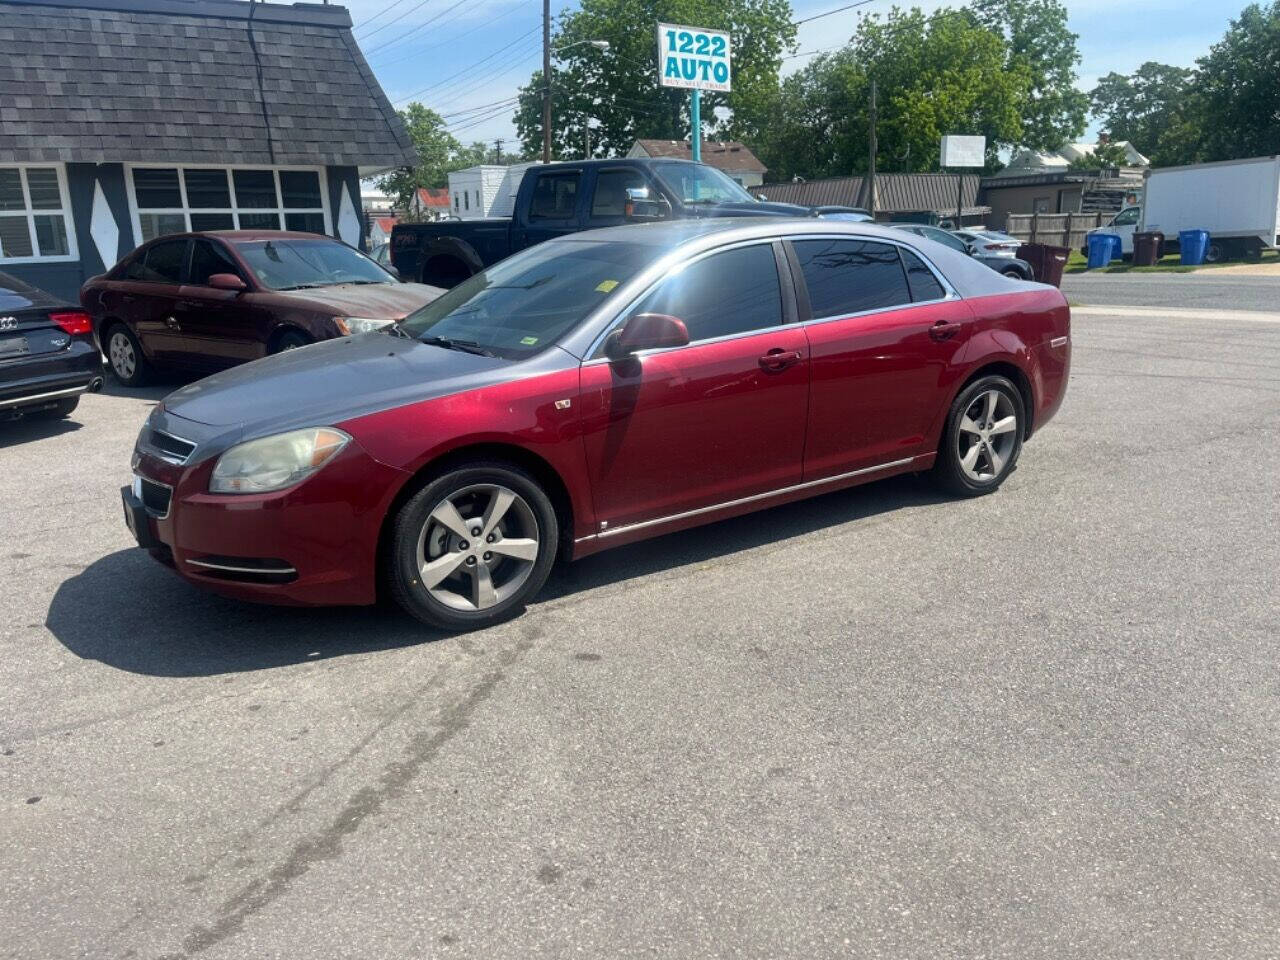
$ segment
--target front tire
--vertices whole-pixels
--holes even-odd
[[[1006,377],[990,375],[978,379],[961,391],[951,407],[933,473],[935,481],[946,491],[959,496],[978,496],[995,491],[1014,469],[1021,451],[1025,420],[1024,404],[1020,392]]]
[[[452,631],[477,629],[503,620],[520,611],[545,583],[555,559],[559,537],[558,521],[552,503],[534,478],[516,466],[497,462],[480,462],[455,468],[427,484],[401,508],[395,519],[385,574],[392,596],[409,613],[428,625]]]
[[[151,379],[152,371],[137,338],[127,326],[118,323],[111,327],[107,333],[106,352],[109,365],[116,379],[123,385],[130,387],[138,387],[146,385]]]
[[[273,353],[280,353],[305,346],[313,342],[309,337],[299,331],[293,330],[289,330],[279,336],[274,347]]]

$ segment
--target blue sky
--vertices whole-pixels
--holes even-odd
[[[510,109],[503,104],[540,64],[541,0],[348,0],[357,38],[387,94],[398,107],[415,98],[443,114],[461,141],[504,139],[509,146],[517,142]],[[1088,90],[1098,77],[1112,70],[1127,72],[1148,59],[1188,66],[1222,35],[1231,20],[1247,5],[1247,0],[1067,0],[1072,29],[1080,36],[1080,88]],[[856,27],[858,11],[848,11],[801,25],[797,51],[806,52],[839,46]],[[792,0],[797,19],[842,6],[847,0]],[[959,3],[942,0],[921,0],[916,4],[927,10]],[[795,70],[810,58],[798,57],[785,61],[784,71]],[[891,2],[877,0],[861,10],[888,11]],[[552,13],[577,5],[553,0]]]

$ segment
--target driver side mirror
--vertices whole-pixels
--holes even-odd
[[[624,212],[625,219],[634,222],[647,222],[663,220],[671,217],[672,211],[669,201],[661,195],[654,197],[648,187],[627,188]]]
[[[242,292],[247,289],[247,285],[239,276],[229,273],[219,273],[211,275],[208,279],[208,286],[215,289],[238,292]]]
[[[976,245],[970,241],[965,244],[965,250],[970,256],[974,256],[976,253]]]
[[[620,328],[610,335],[606,344],[605,353],[612,361],[625,359],[640,351],[652,349],[683,346],[689,343],[689,335],[685,323],[676,317],[654,313],[644,313],[631,316]]]

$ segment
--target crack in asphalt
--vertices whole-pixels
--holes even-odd
[[[247,919],[272,904],[317,863],[334,859],[342,853],[345,840],[389,802],[402,796],[410,783],[450,740],[467,727],[475,711],[489,699],[509,668],[530,648],[543,631],[530,625],[524,630],[525,638],[509,649],[464,697],[437,717],[434,730],[416,732],[404,757],[386,766],[377,781],[355,792],[328,825],[298,840],[282,862],[246,885],[217,909],[217,918],[208,925],[195,925],[182,940],[182,952],[167,955],[161,960],[177,960],[202,953],[241,931]],[[285,810],[299,801],[295,798],[281,808]],[[415,695],[404,709],[418,701]],[[357,750],[373,740],[369,736]]]

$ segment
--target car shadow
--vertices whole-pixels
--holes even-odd
[[[78,422],[73,414],[70,418],[60,419],[50,419],[32,416],[24,416],[17,419],[0,421],[0,449],[71,433],[81,429],[82,424]]]
[[[261,606],[222,598],[191,586],[136,548],[106,555],[60,585],[48,609],[45,626],[71,653],[128,672],[161,677],[208,676],[277,668],[334,657],[371,653],[429,642],[448,636],[425,627],[392,606],[309,608]],[[946,499],[919,477],[903,476],[766,510],[608,551],[577,563],[558,565],[533,607],[552,600],[807,535],[891,511],[937,503]]]

